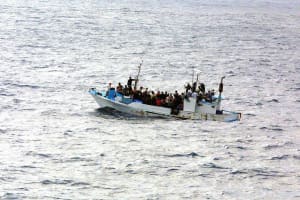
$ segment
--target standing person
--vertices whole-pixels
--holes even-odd
[[[136,81],[136,79],[132,79],[131,76],[130,76],[128,80],[127,85],[130,91],[132,91],[132,81]]]
[[[197,83],[198,82],[194,82],[192,85],[192,92],[195,92],[196,91]]]
[[[204,83],[200,83],[200,91],[204,96],[205,92],[205,84]]]
[[[188,82],[186,86],[185,85],[186,92],[187,94],[189,90],[193,88],[191,86]]]

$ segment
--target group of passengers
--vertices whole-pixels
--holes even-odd
[[[185,86],[186,92],[186,97],[195,97],[199,100],[198,101],[204,100],[203,99],[208,102],[212,102],[214,99],[215,94],[215,90],[214,89],[212,90],[205,91],[205,87],[204,83],[200,83],[198,87],[197,86],[197,82],[194,82],[192,85],[192,87],[189,83]]]
[[[155,92],[146,88],[141,87],[137,89],[130,84],[128,84],[124,86],[123,87],[121,83],[119,83],[116,88],[116,91],[121,94],[125,96],[129,96],[134,99],[143,102],[144,104],[160,106],[172,108],[177,109],[182,109],[183,105],[183,102],[184,94],[179,94],[178,91],[175,91],[174,94],[166,92],[160,91]]]
[[[213,97],[215,94],[214,90],[205,92],[205,85],[201,82],[198,87],[196,82],[193,83],[192,86],[188,83],[185,87],[185,93],[178,94],[178,91],[171,93],[160,91],[155,92],[142,87],[138,89],[136,87],[136,79],[129,78],[127,83],[128,84],[124,86],[119,82],[115,90],[120,94],[125,96],[129,96],[133,99],[138,100],[144,103],[144,104],[160,106],[167,107],[174,109],[181,110],[183,109],[183,102],[184,98],[189,99],[189,97],[195,97],[199,101],[204,100],[209,102],[213,102]],[[112,88],[111,83],[109,83],[108,90]],[[135,86],[131,86],[133,81],[135,81]]]

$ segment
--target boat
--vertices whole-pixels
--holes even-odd
[[[109,88],[105,91],[101,91],[94,87],[89,89],[89,92],[101,108],[105,108],[106,107],[114,109],[121,112],[136,116],[151,117],[175,118],[180,119],[203,120],[210,120],[215,121],[228,122],[239,121],[241,118],[241,113],[239,112],[228,111],[221,109],[221,103],[223,99],[222,95],[223,89],[223,79],[226,77],[222,77],[219,86],[219,96],[213,96],[208,100],[202,97],[197,93],[187,89],[186,92],[180,95],[180,102],[175,105],[166,105],[164,106],[153,103],[152,104],[148,102],[147,103],[139,98],[135,98],[133,94],[130,95],[119,92],[113,87]],[[141,65],[140,65],[137,77],[136,77],[134,86],[132,91],[136,91]],[[197,81],[195,83],[197,86]]]

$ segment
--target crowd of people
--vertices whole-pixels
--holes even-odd
[[[153,105],[167,107],[174,109],[181,110],[183,109],[183,104],[184,98],[188,99],[191,97],[195,97],[199,101],[204,100],[209,102],[213,102],[213,97],[215,94],[214,90],[205,91],[205,85],[201,82],[198,87],[196,81],[191,85],[188,83],[185,87],[185,92],[179,94],[177,90],[173,93],[171,93],[160,91],[155,92],[146,88],[140,87],[137,90],[136,86],[137,80],[130,77],[129,78],[127,83],[128,84],[124,86],[119,82],[115,90],[120,94],[126,96],[130,96],[132,99],[140,101],[145,104],[149,105]],[[110,90],[112,86],[110,82],[107,89]],[[134,87],[131,83],[135,82]]]
[[[186,90],[185,91],[187,97],[197,97],[198,101],[204,100],[208,102],[211,102],[216,99],[214,97],[215,95],[215,91],[214,89],[206,91],[205,88],[205,84],[200,82],[198,86],[197,82],[194,82],[192,85],[192,86],[188,83],[185,87]]]
[[[128,84],[124,86],[120,83],[119,83],[116,88],[116,92],[117,92],[125,96],[130,96],[132,99],[140,101],[145,104],[149,105],[153,105],[167,107],[171,108],[182,109],[183,105],[183,101],[184,93],[180,94],[176,91],[173,93],[168,93],[166,90],[165,92],[161,91],[154,92],[153,90],[149,90],[148,88],[139,87],[139,89],[133,87],[129,84],[128,86]]]

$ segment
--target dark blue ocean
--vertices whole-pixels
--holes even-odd
[[[41,0],[0,0],[0,199],[199,199],[300,199],[300,0],[138,0],[86,0],[49,1]],[[140,60],[144,60],[139,85],[156,90],[183,91],[183,85],[192,80],[193,69],[199,73],[199,78],[209,89],[217,89],[220,78],[225,75],[223,109],[242,112],[242,121],[231,123],[132,117],[114,111],[100,109],[88,92],[89,87],[106,88],[108,82],[125,83],[130,75],[135,77]]]

